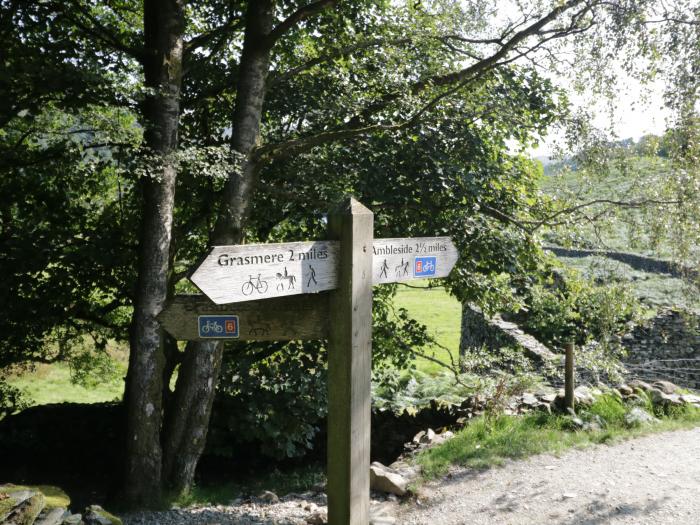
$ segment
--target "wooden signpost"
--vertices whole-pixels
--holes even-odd
[[[457,250],[449,237],[428,237],[424,238],[410,238],[376,239],[373,243],[373,253],[372,268],[373,284],[380,284],[405,281],[420,278],[431,278],[446,277],[456,263],[458,256]]]
[[[456,262],[458,254],[449,237],[373,239],[373,213],[350,197],[328,216],[329,241],[214,247],[189,277],[206,296],[176,296],[158,316],[163,328],[178,340],[232,339],[265,341],[272,340],[328,339],[328,516],[330,525],[367,525],[369,521],[369,489],[371,391],[372,285],[422,278],[446,277]]]
[[[271,244],[228,246],[215,246],[191,275],[190,280],[208,297],[216,304],[222,304],[331,290],[337,288],[337,263],[338,243],[325,241]]]

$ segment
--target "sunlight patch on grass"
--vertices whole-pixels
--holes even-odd
[[[71,382],[69,366],[65,364],[58,363],[51,365],[38,365],[34,371],[7,379],[9,384],[27,393],[29,405],[38,405],[67,402],[78,403],[93,403],[111,401],[121,399],[124,388],[123,378],[115,377],[103,382],[92,388],[87,388]]]
[[[449,352],[457,362],[459,349],[461,314],[461,304],[442,287],[427,288],[427,280],[411,281],[411,286],[418,286],[419,288],[399,286],[395,302],[396,306],[407,310],[410,316],[418,322],[427,326],[429,332],[443,348],[437,347],[426,349],[426,353],[431,354],[442,361],[450,363]],[[418,358],[417,365],[419,370],[432,375],[444,371],[441,366],[426,359]]]

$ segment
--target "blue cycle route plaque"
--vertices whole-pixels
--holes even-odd
[[[239,320],[237,315],[207,315],[205,316],[198,316],[198,330],[200,338],[212,338],[216,339],[227,338],[239,338]]]
[[[437,262],[437,257],[431,256],[425,257],[416,257],[414,263],[414,277],[425,277],[434,276],[436,272]]]

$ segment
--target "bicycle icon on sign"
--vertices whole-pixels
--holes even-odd
[[[249,296],[255,291],[260,294],[264,294],[268,290],[268,286],[267,282],[261,279],[260,275],[259,273],[255,280],[251,274],[249,280],[245,282],[242,286],[242,292],[244,296]]]
[[[429,260],[430,261],[426,261],[423,265],[423,271],[426,272],[432,272],[435,270],[435,266],[433,262]]]

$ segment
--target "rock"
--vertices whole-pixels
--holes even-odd
[[[589,388],[584,386],[578,386],[574,391],[574,395],[575,403],[580,404],[585,406],[589,406],[594,403],[595,399]]]
[[[382,492],[395,494],[399,496],[405,495],[407,491],[408,481],[404,477],[378,462],[373,462],[370,468],[370,489]]]
[[[634,389],[627,385],[624,384],[617,387],[617,391],[623,396],[629,396],[633,394],[634,394]]]
[[[636,394],[631,394],[625,398],[625,402],[631,405],[636,406],[645,407],[647,403],[645,399],[643,399],[640,395]]]
[[[371,515],[369,521],[369,525],[392,525],[396,524],[396,518],[388,515]]]
[[[660,390],[654,388],[649,392],[651,396],[652,403],[656,405],[667,406],[679,406],[683,404],[681,400],[679,395],[675,394],[668,394]]]
[[[61,525],[66,517],[67,511],[65,508],[59,508],[45,509],[37,518],[34,525]]]
[[[82,525],[83,523],[81,514],[74,514],[64,518],[62,525]]]
[[[550,404],[554,402],[558,394],[554,393],[547,393],[539,395],[539,398],[542,402]]]
[[[691,394],[682,394],[684,395],[680,395],[680,400],[685,403],[689,404],[700,405],[700,396],[698,396]]]
[[[261,500],[272,504],[279,503],[279,498],[274,492],[268,491],[264,491],[257,497]]]
[[[527,392],[522,395],[522,404],[528,406],[533,407],[538,404],[538,400],[536,396],[534,394],[528,393]]]
[[[91,505],[84,510],[83,517],[84,525],[122,525],[121,519],[104,510],[103,508],[98,505]]]
[[[678,390],[678,386],[668,381],[662,380],[656,380],[652,386],[660,390],[666,394],[675,394]]]
[[[327,510],[318,510],[306,519],[306,523],[310,525],[324,525],[328,523]]]
[[[426,435],[426,431],[422,430],[421,430],[413,437],[412,442],[416,444],[420,444],[423,437],[424,436]]]
[[[315,512],[318,508],[316,504],[312,502],[310,502],[305,505],[304,506],[304,510],[310,512]]]
[[[420,439],[419,442],[422,444],[432,444],[435,439],[436,435],[436,434],[430,427]]]
[[[579,430],[584,428],[584,422],[578,417],[572,417],[571,420],[572,425],[575,429]]]
[[[645,392],[648,392],[653,389],[653,387],[647,383],[643,381],[639,380],[635,380],[628,382],[628,386],[634,390],[641,390]]]
[[[2,499],[0,509],[3,524],[20,525],[33,525],[37,517],[42,511],[45,505],[45,498],[43,494],[37,491],[26,490],[22,487],[18,487],[20,490],[13,491],[6,486],[3,486],[3,494],[7,496]]]
[[[590,420],[585,422],[581,430],[588,431],[593,431],[595,432],[603,430],[605,428],[606,424],[604,419],[597,415],[594,415]]]
[[[416,466],[407,463],[401,460],[397,460],[388,467],[391,472],[398,474],[410,482],[418,478],[420,474],[420,468]]]
[[[656,421],[656,418],[650,414],[645,410],[639,407],[633,407],[627,415],[626,413],[625,420],[626,424],[630,426],[640,426],[646,424],[650,424]]]
[[[546,402],[541,402],[537,404],[535,408],[539,410],[543,411],[549,414],[553,413],[552,412],[552,406],[550,403]]]

